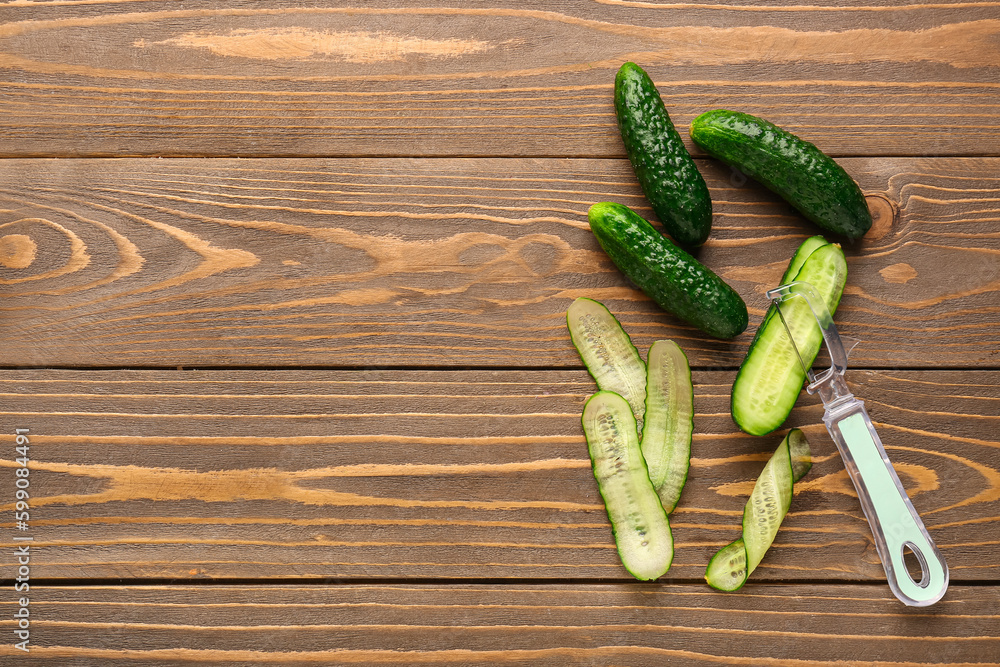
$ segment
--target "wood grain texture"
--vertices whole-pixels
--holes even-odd
[[[0,467],[13,468],[13,429],[30,428],[32,577],[47,579],[235,578],[548,579],[575,578],[626,580],[590,467],[579,421],[583,403],[596,387],[583,371],[49,371],[8,371],[0,384],[6,430]],[[913,502],[948,559],[953,582],[996,580],[1000,489],[998,372],[993,371],[851,372],[854,393],[864,399]],[[820,422],[822,407],[806,396],[787,424],[804,428],[812,444],[816,465],[797,487],[793,505],[774,546],[753,576],[755,581],[885,581],[870,532],[839,457]],[[677,549],[669,581],[700,581],[711,554],[738,535],[742,507],[763,464],[781,437],[755,438],[738,433],[727,412],[733,372],[696,372],[693,470],[672,521]],[[12,503],[0,503],[5,548],[0,549],[0,572],[14,568]]]
[[[14,531],[12,483],[0,503],[0,665],[499,665],[984,665],[997,663],[1000,520],[1000,263],[1000,3],[996,0],[766,0],[581,0],[577,2],[445,0],[171,2],[167,0],[12,0],[0,4],[0,159],[0,203],[0,479],[14,480],[14,428],[30,428],[30,531]],[[787,424],[805,428],[817,459],[774,545],[744,591],[715,593],[700,578],[711,554],[733,538],[753,479],[780,438],[742,436],[728,416],[728,391],[765,301],[797,244],[816,230],[742,175],[700,157],[716,206],[714,235],[699,257],[738,289],[750,305],[752,329],[732,342],[711,341],[654,307],[606,260],[586,226],[586,208],[600,200],[622,201],[651,216],[622,152],[611,101],[613,73],[628,58],[649,70],[681,131],[698,112],[724,106],[763,115],[836,155],[867,193],[877,220],[864,240],[846,247],[851,272],[837,320],[844,334],[863,339],[851,358],[850,383],[865,401],[905,485],[950,565],[952,584],[945,599],[928,610],[906,609],[892,597],[861,511],[814,399],[803,396]],[[569,343],[563,313],[580,294],[606,301],[643,351],[659,337],[678,340],[697,368],[692,474],[673,520],[677,556],[665,582],[635,583],[620,565],[586,453],[578,416],[594,386]],[[12,537],[31,541],[31,654],[14,649],[17,557]]]
[[[628,282],[601,251],[586,222],[586,210],[597,200],[621,201],[653,219],[626,160],[486,159],[213,160],[15,160],[0,162],[0,334],[5,342],[0,359],[5,366],[412,366],[579,367],[565,328],[564,311],[577,295],[601,299],[618,315],[642,348],[659,338],[677,339],[696,366],[736,368],[767,305],[763,292],[775,285],[799,242],[818,231],[775,196],[712,160],[699,161],[715,200],[715,230],[698,257],[741,292],[751,311],[751,329],[733,341],[715,341],[660,310]],[[1000,335],[1000,238],[994,229],[1000,216],[1000,159],[856,158],[841,160],[867,193],[877,221],[865,239],[845,247],[851,272],[837,320],[843,333],[862,339],[851,363],[873,367],[996,366]]]
[[[668,664],[703,665],[800,665],[814,667],[841,665],[989,665],[1000,652],[995,593],[980,587],[953,587],[943,601],[929,610],[907,609],[874,587],[857,585],[798,587],[752,584],[738,594],[725,594],[690,585],[571,585],[389,586],[336,584],[327,586],[189,586],[34,588],[32,630],[37,639],[30,655],[31,665],[250,665],[269,664],[292,665],[627,665],[638,667]],[[0,657],[24,660],[10,644],[0,644]],[[4,600],[0,628],[9,629],[11,604]]]
[[[146,155],[229,156],[417,155],[622,156],[610,97],[614,71],[629,58],[648,68],[680,126],[708,108],[731,107],[763,115],[838,155],[997,155],[1000,150],[997,111],[1000,101],[1000,25],[997,2],[722,3],[609,0],[557,4],[537,0],[516,5],[464,1],[288,2],[205,3],[182,7],[167,1],[6,2],[0,14],[0,156],[113,156]]]

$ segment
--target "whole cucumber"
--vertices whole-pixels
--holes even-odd
[[[862,237],[872,225],[872,218],[863,194],[858,185],[841,166],[814,145],[761,118],[745,113],[719,109],[701,114],[691,122],[690,133],[695,143],[708,153],[756,180],[782,197],[808,219],[825,230],[853,239]]]
[[[626,206],[610,202],[593,204],[588,213],[590,226],[601,246],[617,267],[661,307],[708,334],[721,339],[732,338],[744,331],[748,324],[748,312],[743,298],[717,275],[668,239],[643,218]]]
[[[672,122],[658,91],[647,73],[635,63],[625,62],[616,75],[614,98],[618,123],[626,151],[642,190],[657,216],[668,232],[679,244],[687,246],[701,246],[710,234],[712,218],[712,205],[707,186]]]

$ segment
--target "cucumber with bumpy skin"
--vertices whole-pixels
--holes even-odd
[[[638,580],[655,580],[668,571],[675,551],[668,518],[650,481],[645,461],[641,453],[633,414],[626,400],[614,392],[600,391],[589,398],[583,410],[582,422],[595,477],[610,520],[621,563]]]
[[[641,187],[653,210],[671,236],[680,244],[686,246],[699,246],[704,243],[710,232],[712,220],[712,204],[707,186],[670,118],[660,95],[647,73],[634,62],[626,62],[620,67],[615,80],[614,99],[618,124],[627,154]]]
[[[784,439],[763,469],[744,508],[742,534],[740,538],[719,550],[710,561],[706,569],[705,579],[710,586],[725,591],[733,591],[742,587],[761,561],[772,543],[791,504],[793,485],[805,475],[811,466],[811,459],[808,441],[800,430],[794,428]]]
[[[872,217],[860,187],[842,167],[813,144],[761,118],[745,113],[719,109],[704,113],[693,120],[690,127],[691,139],[706,152],[764,185],[782,197],[808,219],[823,229],[855,239],[864,235],[872,225]]]
[[[647,464],[649,477],[666,512],[670,514],[676,506],[687,478],[689,468],[693,425],[693,388],[690,368],[686,355],[674,341],[661,340],[653,343],[647,355],[646,403],[644,428],[642,432],[641,449]]]
[[[593,205],[587,213],[591,228],[601,246],[617,267],[661,307],[712,336],[723,339],[732,338],[744,331],[748,323],[747,307],[740,295],[714,273],[685,251],[665,237],[643,218],[626,206],[610,202],[602,202]]]
[[[744,431],[752,435],[764,435],[780,427],[791,411],[803,386],[805,374],[798,357],[809,367],[813,362],[822,344],[822,334],[808,305],[803,299],[793,299],[783,305],[784,324],[773,306],[767,312],[750,346],[732,387],[731,412],[733,420]],[[782,283],[789,282],[789,274],[802,253],[808,255],[793,279],[811,284],[823,297],[831,314],[835,312],[846,282],[847,266],[841,246],[828,243],[808,252],[817,237],[812,237],[800,246]],[[793,348],[785,324],[792,332],[795,343]]]
[[[566,317],[571,339],[583,362],[600,389],[613,392],[622,396],[630,405],[639,429],[643,428],[646,392],[646,366],[628,335],[614,316],[601,302],[579,296],[568,308]]]

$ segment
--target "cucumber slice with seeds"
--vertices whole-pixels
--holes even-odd
[[[731,417],[741,429],[752,435],[765,435],[780,427],[792,409],[804,383],[805,375],[782,320],[773,307],[767,313],[750,346],[733,385],[731,397]],[[846,282],[847,266],[843,252],[838,244],[826,244],[807,253],[808,247],[800,254],[808,254],[793,279],[811,284],[825,299],[831,313],[835,312]],[[784,321],[791,331],[801,359],[809,367],[814,360],[822,344],[822,334],[806,302],[802,300],[791,300],[783,306]],[[791,265],[782,282],[787,282],[788,273],[793,269]],[[797,262],[800,253],[796,253],[792,265]],[[816,243],[811,238],[802,245]]]
[[[807,238],[797,249],[783,275],[780,284],[785,284],[794,280],[805,262],[812,253],[829,242],[823,237],[818,235]]]
[[[712,557],[706,570],[705,578],[707,583],[714,588],[728,592],[737,590],[743,586],[749,576],[746,569],[747,555],[744,540],[740,538],[722,548]]]
[[[808,442],[801,430],[793,429],[784,439],[763,469],[744,508],[742,537],[719,550],[712,558],[706,570],[705,579],[710,586],[725,591],[733,591],[742,587],[761,561],[772,543],[791,504],[794,483],[801,479],[811,467],[811,457]]]
[[[596,382],[599,389],[616,393],[625,398],[631,408],[638,427],[642,427],[645,408],[646,380],[646,367],[631,340],[618,321],[602,303],[580,296],[567,309],[567,324],[572,341],[587,369]]]
[[[646,464],[640,449],[634,417],[628,403],[620,395],[607,391],[599,391],[589,398],[584,408],[582,422],[595,477],[609,517],[621,562],[634,577],[640,580],[655,580],[668,571],[674,554],[673,541],[668,518],[649,478]]]
[[[653,343],[647,355],[645,422],[642,434],[641,449],[648,468],[648,474],[666,512],[671,513],[676,506],[688,475],[693,427],[693,389],[689,364],[686,355],[674,341],[661,340]]]

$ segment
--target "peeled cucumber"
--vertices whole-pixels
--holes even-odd
[[[768,310],[750,346],[733,385],[731,397],[731,412],[734,422],[744,431],[753,435],[765,435],[780,427],[791,411],[803,386],[805,374],[798,356],[808,368],[813,362],[822,344],[822,334],[807,303],[796,298],[783,305],[784,324],[773,306]],[[830,312],[836,312],[846,281],[847,265],[843,252],[838,244],[819,243],[823,237],[811,237],[802,244],[790,263],[782,282],[793,280],[808,282],[822,295]],[[792,332],[795,348],[791,343],[785,323]],[[796,265],[800,267],[794,277],[790,276]]]
[[[811,466],[811,458],[809,444],[801,430],[793,429],[787,435],[764,467],[744,508],[741,538],[720,549],[709,562],[705,576],[707,583],[714,588],[725,591],[733,591],[742,587],[761,561],[772,543],[791,504],[793,485],[807,473]]]

